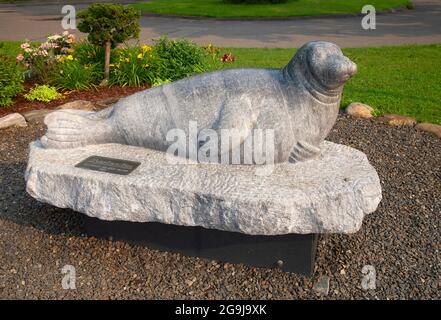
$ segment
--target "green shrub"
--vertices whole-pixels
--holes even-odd
[[[171,40],[166,37],[162,37],[154,41],[156,42],[153,51],[153,55],[156,59],[155,69],[156,67],[155,73],[158,78],[163,80],[168,79],[172,81],[180,79],[191,75],[209,70],[209,67],[206,62],[206,53],[204,49],[187,40]]]
[[[22,71],[21,69],[12,58],[0,55],[0,107],[7,106],[11,105],[13,103],[12,98],[23,91],[23,85],[22,87],[23,80]]]
[[[55,71],[50,82],[53,85],[61,89],[74,90],[83,90],[88,89],[99,83],[102,73],[100,69],[100,65],[91,63],[85,64],[81,64],[77,59],[72,56],[68,56],[68,58],[58,63]]]
[[[110,78],[109,83],[110,85],[131,86],[141,86],[151,82],[154,78],[155,66],[156,61],[151,53],[152,48],[146,45],[141,47],[140,46],[121,48],[114,51],[114,63],[110,64]]]
[[[79,12],[78,17],[80,21],[78,25],[78,30],[88,34],[88,39],[91,43],[105,48],[104,71],[104,80],[108,82],[110,74],[110,50],[117,45],[131,38],[138,38],[140,31],[140,26],[138,20],[140,13],[135,9],[118,4],[101,3],[97,3],[91,5],[86,9]]]
[[[50,101],[62,98],[62,96],[58,91],[57,93],[57,88],[46,85],[37,85],[31,89],[28,93],[24,95],[25,99],[29,101],[33,101],[50,102]]]
[[[289,0],[223,0],[224,3],[241,4],[274,4],[285,3]]]

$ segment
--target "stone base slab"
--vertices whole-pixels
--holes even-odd
[[[364,153],[349,147],[325,141],[321,155],[314,159],[294,164],[288,163],[276,164],[272,173],[268,176],[256,175],[256,166],[197,163],[189,161],[185,164],[169,164],[165,153],[138,147],[115,144],[94,145],[68,150],[42,148],[40,141],[31,143],[28,166],[26,171],[27,191],[34,198],[61,208],[69,208],[103,220],[117,220],[137,222],[157,222],[186,226],[195,226],[254,235],[268,235],[324,233],[352,233],[358,231],[366,214],[375,211],[381,199],[381,188],[379,178],[375,170],[369,163]],[[100,156],[142,163],[127,176],[74,167],[89,156]]]

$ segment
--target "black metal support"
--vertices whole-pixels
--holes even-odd
[[[240,263],[257,267],[280,267],[283,271],[292,272],[308,276],[312,275],[318,238],[318,234],[294,234],[271,236],[249,235],[240,233],[223,231],[198,227],[189,227],[165,224],[153,222],[143,223],[120,221],[105,221],[85,216],[85,224],[88,235],[103,238],[113,237],[113,239],[125,241],[130,243],[144,245],[150,248],[166,251],[178,252],[187,255],[233,263]]]

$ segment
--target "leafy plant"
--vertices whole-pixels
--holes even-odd
[[[152,82],[152,87],[160,86],[172,82],[170,79],[164,79],[166,80],[158,79],[154,79]]]
[[[176,80],[198,73],[206,71],[210,69],[206,61],[206,54],[204,49],[189,41],[184,39],[182,40],[171,40],[165,36],[155,40],[155,47],[154,45],[153,55],[157,57],[158,61],[156,65],[156,73],[160,79],[168,79],[172,81]]]
[[[93,64],[97,66],[98,71],[102,74],[100,75],[101,79],[104,75],[104,67],[105,51],[103,47],[95,45],[84,39],[83,41],[76,43],[74,47],[75,53],[75,58],[80,64],[85,65]]]
[[[23,84],[22,70],[17,65],[14,60],[8,57],[0,55],[0,107],[8,106],[13,103],[12,98],[23,91],[22,82]]]
[[[116,45],[125,41],[131,38],[136,38],[139,36],[140,28],[138,20],[140,13],[136,10],[132,8],[117,4],[101,3],[91,5],[86,9],[79,12],[78,17],[81,20],[77,27],[79,31],[89,34],[88,39],[91,43],[105,48],[104,73],[104,81],[108,82],[110,73],[110,52]]]
[[[144,46],[128,47],[116,50],[115,55],[115,62],[110,65],[111,71],[109,84],[113,85],[128,86],[140,86],[150,82],[151,83],[154,76],[155,64],[156,63],[154,57],[151,52],[152,48],[145,44]]]
[[[99,64],[95,64],[91,63],[87,64],[82,64],[76,59],[72,56],[68,56],[67,58],[60,62],[57,66],[50,83],[55,86],[62,89],[75,90],[83,90],[88,89],[92,87],[99,82],[99,80],[102,74]]]
[[[59,93],[55,87],[53,87],[46,85],[37,85],[31,89],[28,93],[24,95],[25,99],[29,101],[33,101],[50,102],[50,101],[62,98],[62,94]]]
[[[235,56],[230,52],[226,52],[221,55],[221,51],[220,48],[216,47],[211,44],[209,44],[205,49],[208,55],[210,60],[209,63],[209,69],[212,70],[218,70],[224,68],[226,65],[226,63],[234,62],[235,60]]]

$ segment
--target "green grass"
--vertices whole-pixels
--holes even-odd
[[[337,14],[360,13],[363,6],[367,4],[366,0],[290,0],[286,3],[278,4],[229,4],[225,3],[221,0],[153,0],[149,2],[133,4],[133,7],[145,12],[192,16],[201,16],[221,18],[258,17],[278,17],[301,16],[312,16],[330,14]],[[411,6],[411,1],[407,0],[370,0],[368,4],[372,5],[376,8],[377,12],[387,9],[407,6]]]
[[[441,124],[441,45],[421,45],[369,48],[343,49],[344,53],[358,64],[358,74],[346,84],[341,107],[345,107],[352,102],[362,102],[370,105],[374,108],[377,115],[392,113],[413,116],[420,122],[424,121]],[[223,48],[221,52],[230,51],[236,56],[236,62],[228,64],[228,68],[253,67],[279,68],[285,65],[294,54],[296,49],[237,48]],[[15,57],[19,50],[19,42],[5,41],[0,41],[0,54],[8,54]]]
[[[21,50],[20,47],[21,42],[15,41],[6,41],[2,40],[1,42],[0,40],[0,55],[6,55],[14,57],[16,57],[20,51]]]
[[[372,106],[377,115],[392,113],[406,115],[414,117],[420,122],[424,121],[441,124],[441,45],[420,45],[389,47],[367,48],[343,49],[344,53],[358,65],[358,74],[346,84],[342,100],[342,107],[346,107],[350,102],[362,102]],[[261,67],[278,68],[284,66],[294,54],[295,49],[225,48],[225,50],[230,51],[235,55],[237,61],[228,66],[232,68],[243,67]]]

